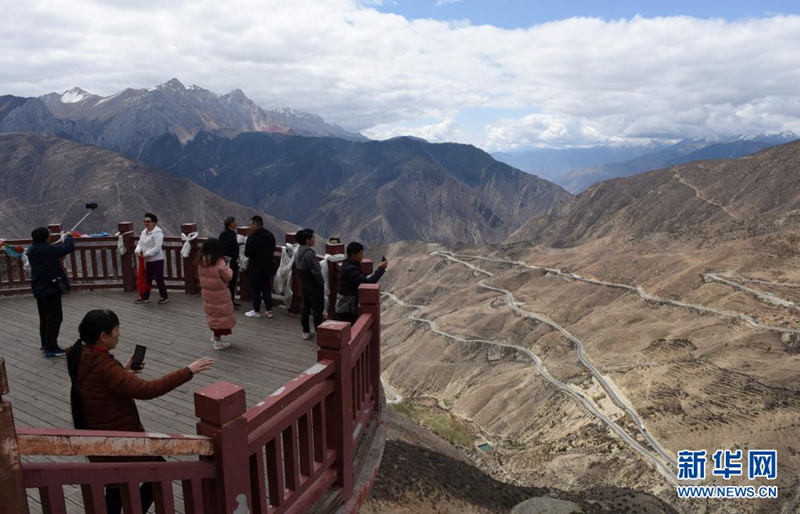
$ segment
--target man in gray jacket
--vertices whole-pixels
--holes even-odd
[[[295,265],[301,278],[302,284],[303,303],[301,314],[301,322],[303,333],[303,339],[308,340],[316,334],[316,327],[323,322],[324,292],[324,279],[322,275],[321,268],[314,249],[315,239],[314,230],[306,228],[297,232],[296,239],[300,247],[295,258]],[[314,330],[310,329],[308,317],[313,310]]]

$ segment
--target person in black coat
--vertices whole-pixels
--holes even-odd
[[[358,288],[361,283],[377,283],[384,273],[388,266],[388,261],[384,259],[380,263],[377,270],[368,276],[361,271],[360,263],[363,259],[363,245],[358,242],[350,242],[346,249],[347,258],[343,261],[339,281],[336,303],[336,311],[338,319],[352,323],[356,321],[358,314]]]
[[[249,258],[248,269],[252,293],[252,301],[253,309],[244,315],[255,318],[261,318],[260,309],[262,298],[265,305],[265,315],[269,318],[273,318],[271,293],[272,287],[272,281],[276,271],[273,256],[276,242],[273,234],[263,227],[263,218],[257,215],[251,218],[250,223],[251,233],[248,237],[245,246],[245,256]]]
[[[63,282],[66,278],[63,273],[63,269],[59,259],[74,251],[74,244],[72,234],[68,233],[62,243],[52,245],[48,243],[50,232],[46,227],[38,227],[32,231],[31,235],[33,242],[26,252],[31,269],[31,283],[33,295],[36,299],[39,316],[39,326],[41,349],[47,358],[57,357],[65,355],[65,351],[58,346],[58,336],[63,318],[61,298]]]
[[[222,248],[222,252],[225,257],[229,258],[228,263],[233,272],[233,276],[231,280],[228,284],[233,305],[235,308],[241,305],[235,301],[236,289],[238,283],[239,269],[238,259],[239,255],[239,248],[236,231],[236,219],[233,217],[227,217],[224,222],[224,229],[220,234],[218,238],[220,244]]]

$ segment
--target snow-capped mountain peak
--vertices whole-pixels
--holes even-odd
[[[82,101],[91,96],[92,95],[78,87],[75,87],[67,91],[66,91],[61,95],[60,100],[63,103],[76,103]]]

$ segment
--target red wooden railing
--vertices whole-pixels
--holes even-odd
[[[27,489],[38,489],[43,513],[66,513],[63,485],[80,485],[84,511],[98,514],[105,511],[104,488],[110,485],[121,487],[125,513],[141,513],[137,489],[142,482],[154,482],[156,513],[174,512],[176,503],[171,482],[180,480],[185,513],[250,512],[264,514],[306,511],[335,486],[341,503],[353,495],[354,449],[371,417],[381,409],[380,382],[380,286],[366,283],[359,288],[360,315],[355,324],[328,320],[318,327],[318,362],[253,408],[246,409],[244,388],[221,381],[195,392],[195,412],[198,417],[197,436],[167,436],[143,433],[15,428],[10,404],[1,398],[8,390],[4,362],[0,357],[0,445],[4,450],[0,455],[0,512],[28,513]],[[161,455],[195,456],[196,460],[176,462],[21,462],[20,455],[145,457]]]
[[[117,228],[123,239],[124,255],[119,254],[117,237],[75,238],[75,251],[63,258],[63,265],[72,288],[76,290],[113,289],[121,287],[126,292],[136,291],[136,277],[138,266],[134,251],[139,238],[134,232],[133,222],[120,222]],[[180,253],[183,246],[182,237],[164,237],[163,249],[165,256],[165,282],[168,290],[181,290],[191,294],[199,293],[199,284],[194,263],[198,251],[204,240],[200,237],[191,242],[191,250],[188,258],[183,258]],[[24,271],[22,261],[0,251],[0,296],[30,293],[30,276]],[[334,319],[338,276],[341,264],[330,262],[329,267],[330,294],[328,304],[329,319]],[[295,272],[292,276],[292,301],[288,308],[290,313],[299,313],[302,302],[302,287],[299,275]],[[239,275],[239,292],[242,302],[249,302],[251,298],[248,275],[246,270]],[[332,255],[345,253],[345,244],[329,244],[325,245],[325,252]],[[56,241],[62,229],[62,224],[52,224],[48,226],[51,233],[51,241]],[[188,234],[197,231],[197,224],[186,223],[181,225],[181,233]],[[27,247],[32,243],[30,239],[8,240],[9,245]],[[277,270],[284,247],[276,246],[273,256]],[[365,273],[372,273],[372,263],[368,258],[362,264]],[[286,233],[285,238],[286,243],[295,243],[295,233]],[[249,227],[244,226],[237,229],[238,234],[249,235]]]

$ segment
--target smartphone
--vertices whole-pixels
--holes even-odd
[[[147,347],[142,345],[137,344],[136,346],[131,364],[131,369],[135,371],[140,370],[143,362]]]
[[[381,259],[381,261],[386,261],[386,257],[384,256],[382,256]]]

